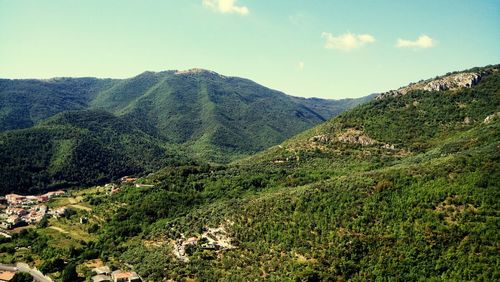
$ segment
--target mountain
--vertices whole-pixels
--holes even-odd
[[[124,81],[110,89],[99,93],[92,102],[92,106],[103,108],[123,117],[145,129],[151,134],[171,143],[184,144],[199,158],[225,162],[240,156],[250,154],[276,144],[302,131],[331,117],[363,100],[335,101],[320,99],[299,99],[261,86],[247,79],[223,76],[211,71],[196,69],[179,72],[144,73],[132,79]],[[315,107],[322,110],[315,111]]]
[[[92,247],[105,259],[131,266],[145,278],[157,281],[164,279],[233,280],[359,281],[386,279],[411,281],[419,279],[493,281],[500,277],[497,269],[499,209],[500,155],[498,150],[500,142],[500,65],[479,68],[480,80],[474,84],[438,90],[414,89],[400,95],[387,95],[357,107],[269,149],[225,167],[195,166],[168,167],[140,180],[155,187],[142,192],[140,199],[134,197],[139,191],[125,186],[123,194],[111,199],[95,194],[90,201],[98,211],[111,203],[124,207],[107,216],[106,224],[102,224],[97,242]],[[215,239],[217,246],[206,245]]]
[[[0,80],[0,131],[30,127],[57,113],[74,110],[101,109],[123,117],[139,126],[149,133],[159,137],[167,142],[186,143],[197,151],[198,147],[213,147],[212,150],[254,152],[275,144],[358,104],[370,100],[371,96],[358,99],[330,100],[315,98],[308,99],[289,96],[277,91],[271,90],[246,79],[225,76],[206,70],[195,69],[187,71],[146,72],[129,79],[59,78],[44,80]]]
[[[98,92],[111,86],[116,81],[107,79],[102,80],[94,78],[55,78],[46,80],[26,79],[18,80],[0,79],[0,131],[3,131],[30,127],[47,118],[59,113],[70,110],[80,110],[87,109],[92,98]]]
[[[60,113],[46,120],[31,128],[5,132],[0,135],[0,160],[3,164],[0,168],[0,194],[15,191],[35,193],[60,187],[89,185],[115,179],[120,176],[154,170],[168,165],[185,164],[190,161],[180,149],[172,145],[168,146],[161,141],[146,134],[140,129],[107,112],[98,110],[83,110]]]
[[[127,174],[150,172],[169,164],[204,162],[226,163],[272,146],[347,109],[372,98],[348,99],[335,101],[315,98],[309,99],[294,97],[269,89],[247,79],[228,77],[206,70],[195,69],[187,71],[146,72],[129,79],[61,78],[42,80],[0,80],[0,160],[4,160],[0,171],[1,179],[0,184],[2,192],[48,189],[52,187],[74,184],[87,184],[108,181]]]

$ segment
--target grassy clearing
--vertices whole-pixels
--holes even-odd
[[[77,241],[69,234],[63,233],[58,230],[50,228],[42,228],[44,229],[39,229],[39,232],[43,235],[49,236],[52,240],[49,240],[48,244],[50,247],[54,247],[68,249],[73,247],[74,248],[78,248],[83,246]]]

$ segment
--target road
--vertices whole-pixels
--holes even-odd
[[[29,274],[33,277],[35,281],[42,282],[53,282],[51,279],[45,276],[39,271],[35,269],[30,268],[28,264],[22,263],[16,263],[16,266],[0,264],[0,270],[15,271],[24,272]]]

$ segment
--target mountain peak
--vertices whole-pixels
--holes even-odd
[[[177,75],[183,75],[200,74],[215,75],[217,76],[224,77],[226,76],[221,75],[216,72],[213,71],[200,68],[190,68],[192,69],[184,70],[176,70],[175,73]]]

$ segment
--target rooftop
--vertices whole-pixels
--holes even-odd
[[[15,273],[16,272],[10,271],[0,270],[0,281],[9,281],[14,277]]]
[[[115,271],[112,273],[112,277],[115,279],[125,278],[126,279],[135,278],[139,277],[138,276],[136,272],[122,272],[118,270],[119,271]]]

